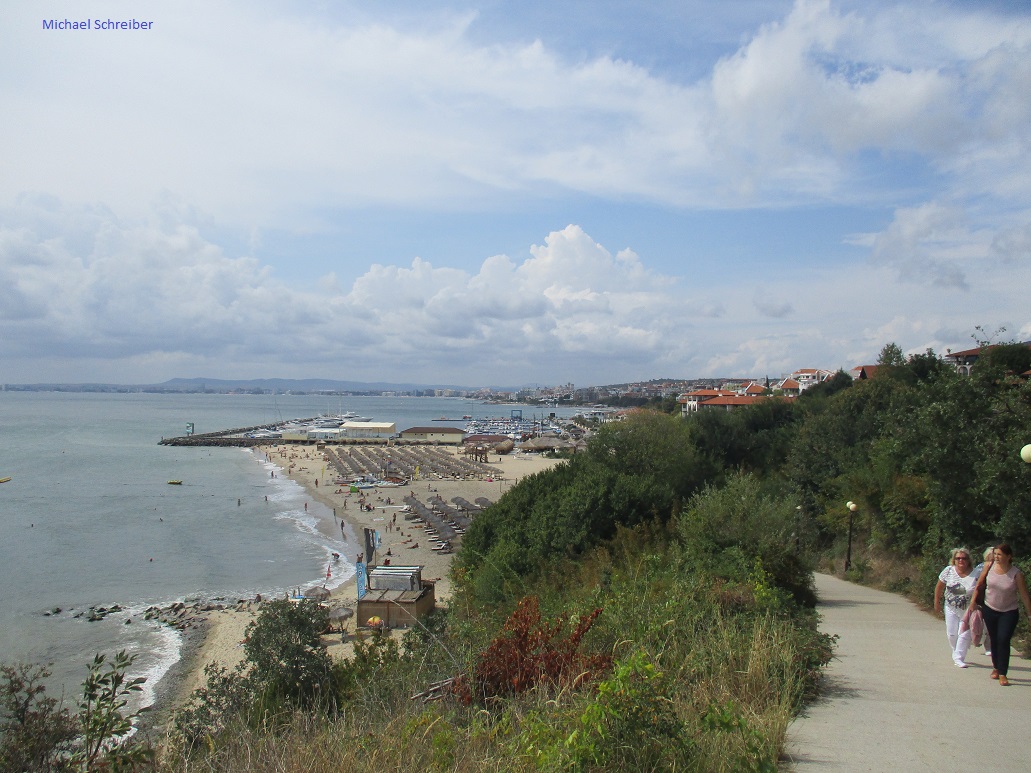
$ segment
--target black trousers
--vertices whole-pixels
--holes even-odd
[[[983,620],[990,637],[992,658],[993,665],[1000,675],[1007,675],[1010,656],[1011,640],[1017,624],[1019,615],[1018,610],[999,612],[984,604],[982,610]]]

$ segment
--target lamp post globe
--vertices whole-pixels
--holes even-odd
[[[1031,444],[1027,444],[1021,449],[1020,454],[1021,459],[1026,463],[1031,464]]]
[[[852,543],[854,514],[859,509],[857,504],[850,500],[845,504],[849,512],[847,547],[846,558],[844,568],[846,573],[851,567],[851,561]]]

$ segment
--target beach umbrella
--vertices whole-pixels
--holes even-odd
[[[320,586],[315,586],[304,591],[304,597],[320,600],[323,600],[330,597],[330,591],[324,587]]]

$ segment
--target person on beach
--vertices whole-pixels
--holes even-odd
[[[983,614],[985,626],[990,636],[993,668],[991,678],[998,679],[1001,686],[1010,685],[1007,676],[1010,656],[1011,640],[1019,618],[1019,602],[1023,602],[1026,613],[1031,617],[1031,600],[1024,575],[1013,563],[1013,550],[1008,544],[1003,543],[995,547],[993,557],[987,562],[977,587],[984,590]]]
[[[970,630],[960,631],[961,623],[971,600],[971,596],[977,580],[973,573],[973,567],[969,550],[965,548],[957,548],[952,550],[949,564],[940,573],[934,594],[934,608],[937,613],[943,611],[943,600],[947,636],[952,653],[953,662],[957,667],[966,668],[965,657],[971,641]]]

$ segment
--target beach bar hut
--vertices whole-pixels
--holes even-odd
[[[465,434],[463,429],[452,427],[412,427],[400,432],[400,439],[405,441],[426,442],[449,445],[461,445]]]
[[[376,566],[371,569],[368,576],[368,588],[363,598],[358,601],[357,622],[358,626],[368,626],[370,618],[378,618],[383,626],[389,628],[407,628],[433,611],[435,607],[435,583],[421,579],[421,566]]]
[[[389,422],[370,422],[348,421],[341,425],[342,438],[371,440],[376,439],[390,439],[396,432],[396,424]]]

